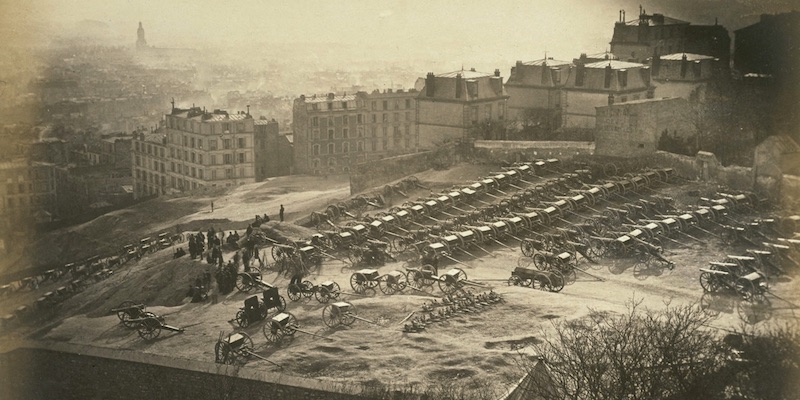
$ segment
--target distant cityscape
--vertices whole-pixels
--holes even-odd
[[[30,232],[75,223],[149,198],[263,181],[271,177],[295,174],[333,175],[348,174],[356,163],[433,149],[451,143],[476,140],[576,140],[596,142],[595,154],[616,157],[646,156],[660,149],[687,153],[714,149],[721,141],[708,132],[725,131],[725,142],[743,145],[720,155],[725,162],[747,164],[754,145],[769,135],[795,136],[796,113],[781,113],[738,133],[727,130],[725,119],[743,109],[752,114],[772,104],[788,104],[797,99],[798,31],[800,12],[761,16],[758,23],[730,32],[721,25],[699,25],[643,10],[630,20],[622,10],[613,28],[607,52],[577,54],[570,61],[545,57],[481,72],[467,66],[455,71],[415,71],[410,67],[391,67],[378,71],[318,71],[294,89],[314,91],[300,95],[268,65],[255,77],[249,68],[197,63],[204,55],[193,49],[148,46],[145,21],[137,26],[135,47],[64,43],[49,50],[37,79],[26,83],[16,79],[13,71],[2,78],[0,92],[7,101],[0,111],[4,147],[0,148],[0,233],[0,252],[15,252]],[[726,105],[728,114],[719,114],[720,104]]]

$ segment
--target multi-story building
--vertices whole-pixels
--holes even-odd
[[[452,72],[436,75],[429,72],[424,81],[424,88],[417,97],[418,104],[417,121],[419,128],[419,148],[432,148],[446,140],[466,138],[471,130],[479,123],[488,120],[497,121],[506,120],[507,95],[499,69],[493,73],[478,72],[473,69]]]
[[[0,216],[3,223],[12,225],[17,224],[27,225],[32,221],[38,220],[37,214],[42,212],[51,213],[56,202],[57,187],[56,183],[55,168],[54,164],[39,162],[30,162],[24,159],[0,162],[0,196],[2,200],[0,204]]]
[[[798,75],[796,69],[800,62],[800,10],[787,13],[772,15],[762,14],[759,22],[735,31],[734,56],[734,67],[741,74],[769,75],[775,77],[780,83],[785,83],[787,79],[792,79],[796,84]]]
[[[560,61],[550,58],[528,62],[517,61],[515,66],[511,68],[511,72],[505,86],[508,96],[508,118],[520,120],[533,118],[537,116],[544,116],[552,122],[548,124],[554,128],[560,127],[561,117],[560,113],[561,107],[561,89],[571,69],[572,63],[568,61]]]
[[[615,23],[613,36],[611,42],[611,52],[622,60],[634,62],[644,62],[648,58],[653,56],[683,52],[708,55],[719,59],[723,65],[727,66],[730,59],[730,38],[726,29],[720,25],[693,25],[689,22],[676,19],[660,14],[647,14],[640,6],[640,13],[637,19],[626,22],[624,9],[620,11],[620,20]]]
[[[240,112],[233,114],[220,110],[208,112],[198,107],[187,109],[173,108],[172,112],[166,115],[163,130],[156,133],[141,134],[133,142],[133,173],[135,197],[139,197],[179,191],[192,190],[206,186],[229,186],[255,182],[254,155],[254,120],[248,113]]]
[[[688,53],[677,53],[653,57],[650,61],[651,78],[655,87],[655,97],[677,97],[699,99],[704,96],[703,89],[709,81],[719,76],[719,69],[718,60],[710,56]]]
[[[292,145],[287,135],[281,134],[278,123],[275,119],[269,120],[262,118],[254,121],[255,128],[254,139],[254,153],[256,181],[263,181],[265,178],[285,175],[289,175],[292,171],[293,157],[293,150]]]
[[[391,154],[402,154],[416,151],[419,147],[419,133],[416,126],[417,92],[413,90],[390,90],[380,91],[376,90],[371,93],[360,92],[352,94],[303,95],[294,101],[293,116],[294,164],[297,173],[320,174],[349,173],[352,164],[382,157]]]
[[[566,79],[561,89],[560,103],[562,110],[562,127],[591,129],[595,128],[596,112],[595,107],[654,97],[654,88],[650,85],[650,68],[642,64],[616,60],[606,60],[594,62],[585,62],[587,58],[583,53]]]

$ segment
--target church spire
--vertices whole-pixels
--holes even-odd
[[[147,47],[147,44],[145,38],[145,34],[144,29],[141,22],[139,22],[139,26],[137,32],[137,40],[136,44],[137,48],[143,48]]]

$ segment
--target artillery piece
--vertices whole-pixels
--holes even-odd
[[[266,318],[272,309],[279,313],[286,309],[286,302],[284,298],[278,294],[278,287],[271,287],[264,291],[260,300],[257,296],[251,296],[244,301],[244,306],[239,309],[235,316],[235,320],[240,327],[245,328],[250,325]]]
[[[128,328],[135,328],[138,324],[138,322],[134,321],[144,317],[155,316],[155,314],[146,311],[146,306],[140,303],[136,303],[132,301],[125,301],[116,307],[111,309],[110,312],[116,314],[122,324]]]
[[[560,271],[555,269],[549,270],[544,270],[521,267],[516,267],[512,272],[511,276],[507,282],[509,286],[524,286],[552,292],[560,292],[563,288],[565,284],[565,280],[564,276]]]
[[[215,363],[233,365],[238,364],[242,364],[252,357],[254,357],[282,368],[279,364],[273,362],[266,358],[256,354],[253,340],[246,332],[233,332],[227,335],[221,332],[218,340],[215,345]]]
[[[358,294],[364,294],[368,290],[373,290],[377,285],[383,294],[393,294],[406,288],[407,282],[405,274],[399,271],[392,271],[383,275],[379,275],[378,271],[374,269],[363,269],[352,273],[350,280],[351,288]]]
[[[127,320],[130,323],[135,325],[138,334],[143,340],[150,341],[155,340],[160,334],[162,330],[166,330],[179,333],[185,332],[183,328],[167,325],[164,317],[150,312],[145,312],[137,318],[131,318]]]
[[[293,338],[295,333],[299,332],[323,339],[330,340],[329,338],[300,329],[297,319],[294,315],[288,312],[281,312],[271,318],[269,322],[263,326],[262,331],[269,345],[278,345],[286,338]]]
[[[311,281],[304,281],[299,284],[290,284],[287,288],[287,294],[291,301],[297,301],[303,297],[308,298],[313,295],[319,303],[326,303],[333,299],[337,299],[341,293],[340,285],[333,281],[325,281],[316,286]]]
[[[336,328],[342,326],[350,326],[357,320],[373,324],[377,324],[378,323],[358,316],[356,308],[354,304],[347,302],[337,302],[326,305],[322,312],[322,319],[325,325],[331,328]]]

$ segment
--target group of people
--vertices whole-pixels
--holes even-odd
[[[255,215],[255,220],[253,224],[251,225],[257,227],[264,223],[266,223],[270,221],[271,220],[269,216],[265,213],[263,216]],[[284,221],[284,217],[285,209],[283,205],[281,203],[279,211],[279,221],[282,222]]]

